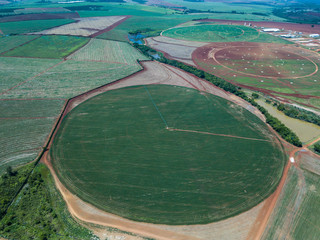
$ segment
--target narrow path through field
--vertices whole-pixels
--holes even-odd
[[[173,131],[188,132],[201,134],[210,135],[225,137],[235,138],[251,140],[258,141],[272,142],[271,141],[262,139],[251,138],[238,136],[233,135],[221,134],[207,132],[192,130],[180,129],[170,128],[171,127],[167,128],[169,131]]]
[[[168,129],[168,125],[162,114],[154,101],[149,91],[145,85],[144,87],[148,94],[153,104],[160,116],[162,120],[166,126],[167,130]]]

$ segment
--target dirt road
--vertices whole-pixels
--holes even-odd
[[[260,240],[265,230],[268,223],[268,221],[275,207],[278,200],[279,196],[282,191],[284,185],[287,178],[288,172],[291,166],[293,165],[297,165],[297,161],[291,162],[290,159],[292,158],[294,159],[296,153],[302,150],[307,150],[308,147],[319,141],[320,141],[320,137],[316,139],[300,148],[296,148],[292,151],[290,153],[288,162],[284,170],[282,178],[275,192],[269,197],[268,202],[269,203],[264,206],[268,209],[263,214],[263,215],[258,218],[257,221],[260,221],[260,225],[258,229],[253,230],[249,235],[247,239],[253,240]]]

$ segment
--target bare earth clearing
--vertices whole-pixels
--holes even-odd
[[[84,202],[77,197],[71,194],[60,182],[52,168],[50,161],[46,153],[42,160],[50,169],[55,179],[56,185],[61,192],[68,206],[69,210],[75,218],[79,219],[86,222],[112,227],[144,236],[152,237],[158,239],[246,239],[250,236],[252,229],[256,229],[257,217],[261,216],[260,211],[269,208],[264,206],[268,203],[268,199],[258,205],[247,212],[220,222],[202,225],[182,226],[171,226],[142,223],[127,220],[100,210]],[[209,83],[195,77],[187,73],[173,67],[155,62],[142,62],[144,70],[131,76],[78,96],[70,101],[63,116],[79,104],[84,101],[103,92],[124,87],[137,85],[160,84],[176,85],[193,88],[225,98],[244,107],[256,115],[263,120],[264,118],[259,111],[238,97],[233,96]]]
[[[190,65],[196,66],[194,62],[192,60],[192,52],[199,47],[201,47],[207,44],[208,43],[199,42],[195,42],[176,39],[166,37],[162,36],[157,36],[159,37],[153,37],[145,39],[147,45],[154,49],[163,53],[166,57],[183,62]]]
[[[96,17],[80,18],[76,18],[77,22],[68,24],[50,29],[39,32],[34,33],[32,34],[37,34],[50,35],[52,34],[63,35],[88,36],[94,35],[95,34],[105,29],[106,29],[120,21],[125,19],[127,17],[123,16],[109,16],[107,17]]]

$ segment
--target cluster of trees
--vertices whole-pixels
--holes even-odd
[[[315,124],[319,126],[320,126],[320,116],[312,112],[307,111],[303,109],[298,108],[293,106],[282,104],[277,104],[277,108],[278,110],[283,112],[286,115],[292,118],[300,119],[301,120]]]
[[[6,211],[6,210],[14,197],[24,183],[32,168],[28,167],[21,168],[17,170],[13,170],[11,166],[7,166],[6,173],[1,176],[0,181],[0,220],[4,215]]]
[[[188,65],[178,61],[165,58],[160,52],[161,57],[158,61],[168,64],[181,69],[190,73],[200,78],[202,78],[210,82],[226,91],[236,95],[247,101],[259,109],[261,113],[265,115],[266,121],[274,130],[278,132],[280,136],[288,142],[296,146],[301,147],[303,143],[299,139],[297,135],[284,125],[281,121],[269,114],[267,110],[258,104],[254,99],[257,96],[254,96],[251,98],[247,96],[245,92],[242,91],[240,87],[236,86],[229,82],[228,82],[221,78],[208,73],[195,67]],[[141,52],[150,57],[149,51],[156,51],[145,45],[133,44],[136,48],[140,49]]]
[[[0,236],[4,236],[9,239],[37,239],[41,240],[50,239],[97,239],[86,229],[79,225],[76,221],[72,219],[67,210],[64,201],[54,186],[53,180],[49,174],[49,170],[43,166],[37,166],[31,174],[25,186],[21,191],[15,201],[13,207],[9,208],[6,214],[0,221]],[[31,168],[22,167],[18,172],[16,176],[20,174],[19,172],[28,172]],[[14,183],[16,179],[11,179],[11,182]]]
[[[320,153],[320,143],[316,143],[314,146],[314,150],[318,153]]]

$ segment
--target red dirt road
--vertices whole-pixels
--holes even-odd
[[[259,226],[255,228],[253,228],[248,237],[247,240],[260,240],[265,230],[271,215],[275,207],[286,180],[287,178],[288,172],[291,166],[293,165],[297,165],[297,163],[296,162],[292,163],[289,158],[294,158],[295,154],[300,151],[303,150],[308,150],[308,147],[319,141],[320,141],[320,137],[316,139],[300,148],[296,148],[292,151],[290,153],[288,162],[283,172],[283,175],[281,180],[275,192],[268,198],[263,210],[260,213],[257,219],[258,222],[260,222]]]
[[[125,21],[132,16],[127,15],[129,16],[124,16],[126,17],[121,20],[108,27],[93,34],[89,36],[89,37],[93,38],[98,36],[106,32],[110,31]]]

